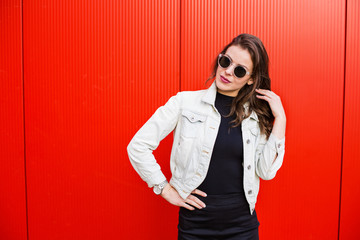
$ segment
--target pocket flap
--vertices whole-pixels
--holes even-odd
[[[206,118],[206,116],[201,115],[187,110],[183,110],[182,115],[187,118],[190,122],[194,123],[195,122],[204,122]]]

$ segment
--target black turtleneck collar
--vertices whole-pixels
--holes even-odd
[[[221,115],[224,116],[228,115],[230,113],[230,109],[233,101],[235,97],[225,95],[218,92],[217,91],[215,102],[215,106]]]

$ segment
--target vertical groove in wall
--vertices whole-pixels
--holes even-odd
[[[348,0],[345,0],[345,5],[344,34],[344,62],[343,69],[344,73],[343,80],[343,102],[342,123],[342,133],[341,152],[341,156],[340,177],[340,181],[339,202],[339,206],[338,227],[338,240],[340,237],[340,231],[341,225],[340,227],[341,219],[341,215],[342,185],[343,172],[344,150],[344,131],[345,119],[346,95],[346,63],[347,57],[346,59],[347,51],[347,4]]]
[[[24,34],[23,27],[23,0],[21,0],[20,3],[20,16],[21,20],[20,21],[21,41],[21,68],[22,88],[22,93],[23,110],[22,108],[23,114],[23,134],[24,154],[24,180],[25,196],[26,226],[26,232],[27,240],[29,240],[28,216],[28,201],[27,186],[27,182],[26,153],[26,141],[25,120],[25,91],[24,84],[25,86],[24,75],[24,37],[23,32]]]
[[[360,2],[357,0],[347,0],[346,37],[346,63],[345,68],[346,74],[344,74],[345,78],[345,90],[343,134],[343,155],[342,170],[341,193],[341,208],[339,220],[339,240],[357,239],[359,235],[357,230],[359,221],[357,219],[360,213],[360,206],[358,202],[360,195],[359,175],[360,169],[360,151],[359,147],[360,123],[360,99],[359,95],[360,89],[360,44],[359,40],[360,32]]]

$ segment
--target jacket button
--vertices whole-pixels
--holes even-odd
[[[278,145],[278,148],[282,147],[281,146],[280,142]]]
[[[252,194],[252,190],[249,190],[248,193],[250,196]]]
[[[248,165],[247,169],[250,170],[251,169],[251,165]]]
[[[249,144],[250,144],[250,139],[247,139],[246,143]]]

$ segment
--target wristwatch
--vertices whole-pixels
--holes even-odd
[[[156,195],[160,195],[162,192],[165,186],[167,185],[168,181],[166,180],[161,183],[157,185],[154,185],[153,190]]]

